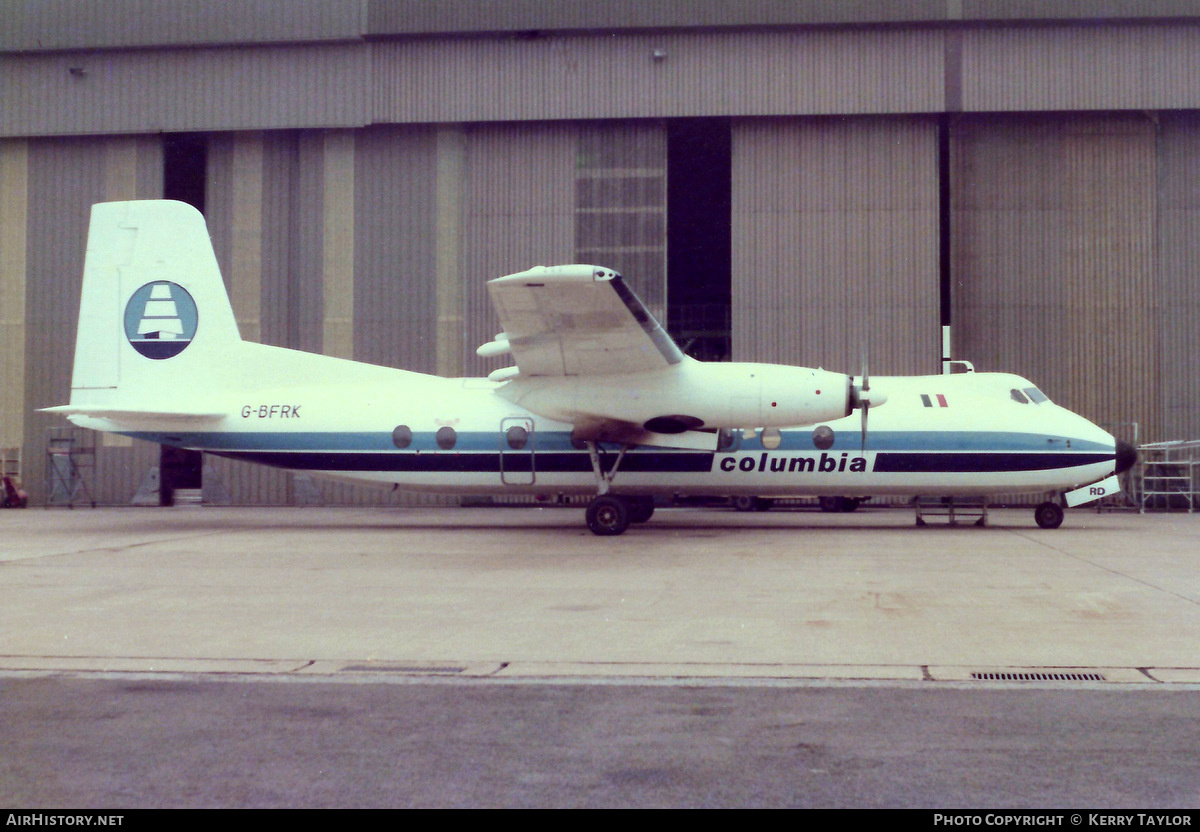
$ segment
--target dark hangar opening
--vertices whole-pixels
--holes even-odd
[[[667,121],[668,210],[667,251],[668,330],[687,354],[702,360],[729,360],[731,351],[730,318],[732,257],[731,236],[732,174],[732,145],[731,122],[729,118],[686,118]]]
[[[207,135],[199,133],[181,133],[177,134],[163,134],[163,198],[186,202],[204,214],[207,168]]]
[[[163,198],[188,203],[203,213],[205,209],[205,198],[207,171],[207,135],[195,133],[163,134]],[[174,492],[178,489],[198,489],[202,487],[203,453],[162,445],[160,449],[160,505],[168,506],[174,504]]]

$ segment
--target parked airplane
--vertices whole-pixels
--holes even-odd
[[[1133,463],[1133,450],[1084,418],[1052,403],[1030,382],[1015,375],[983,373],[869,379],[802,367],[746,363],[702,363],[685,356],[624,282],[610,269],[581,265],[539,267],[490,281],[487,287],[504,331],[478,351],[483,355],[512,354],[516,365],[485,378],[450,379],[242,341],[201,214],[185,204],[168,201],[101,203],[92,208],[69,405],[49,408],[81,426],[242,460],[363,483],[452,494],[594,495],[585,514],[595,534],[614,535],[651,516],[654,495],[718,495],[747,498],[835,495],[846,505],[869,495],[981,496],[1029,491],[1061,496],[1069,507],[1118,491],[1116,474]],[[1040,527],[1056,528],[1064,517],[1061,503],[1048,498],[1034,512]]]

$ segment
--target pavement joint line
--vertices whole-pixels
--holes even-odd
[[[604,680],[616,683],[641,679],[682,682],[700,681],[787,682],[819,681],[852,683],[909,682],[937,685],[955,684],[1002,689],[1023,689],[1037,684],[1072,689],[1088,683],[1106,688],[1136,685],[1173,689],[1200,684],[1200,667],[1128,667],[949,665],[825,665],[640,662],[469,661],[314,659],[252,659],[117,657],[57,657],[0,655],[0,677],[63,675],[90,677],[97,675],[224,678],[235,677],[268,680],[305,677],[313,680],[355,677],[365,680],[417,679],[538,680],[549,682]],[[971,674],[1012,675],[1100,675],[1100,679],[1082,680],[974,679]]]

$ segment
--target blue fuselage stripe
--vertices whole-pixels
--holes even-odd
[[[270,451],[275,452],[398,452],[390,432],[243,432],[129,433],[133,437],[164,444],[216,452]],[[869,433],[868,451],[937,453],[950,452],[1023,453],[1036,452],[1086,452],[1114,454],[1114,447],[1104,443],[1058,436],[995,431],[881,431]],[[499,432],[464,431],[458,433],[452,452],[468,452],[509,450],[502,445],[505,436]],[[565,431],[537,431],[530,434],[531,448],[539,454],[550,451],[583,451],[573,444],[570,433]],[[782,431],[781,444],[771,452],[815,453],[811,431]],[[441,452],[434,432],[414,432],[405,452]],[[841,434],[824,450],[854,452],[862,450],[860,434],[856,431]],[[722,452],[758,453],[764,449],[758,438],[744,440],[739,437],[737,445]]]
[[[402,450],[394,446],[388,433],[213,432],[177,434],[133,434],[141,439],[203,450],[225,457],[277,467],[320,472],[471,473],[529,472],[552,473],[591,473],[591,462],[586,450],[572,446],[569,432],[539,432],[524,450],[501,449],[502,435],[489,432],[461,432],[453,449],[438,449],[434,433],[414,434],[410,445]],[[870,436],[871,470],[876,473],[913,474],[946,473],[987,473],[1060,469],[1111,461],[1115,451],[1098,443],[1006,433],[893,432]],[[769,459],[805,457],[845,456],[858,448],[820,452],[811,447],[789,448],[786,442],[768,452],[761,449],[756,438],[733,451],[709,452],[637,447],[624,457],[622,472],[698,473],[735,470],[725,459],[761,458],[753,468],[742,462],[736,470],[771,470]],[[602,448],[601,463],[607,471],[616,460],[615,448]],[[788,465],[791,470],[804,470],[804,464]]]

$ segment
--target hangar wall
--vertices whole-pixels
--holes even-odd
[[[1157,260],[1158,179],[1155,123],[1143,115],[1102,115],[966,117],[953,130],[954,317],[957,355],[975,361],[977,369],[1008,369],[1034,379],[1054,400],[1098,422],[1139,422],[1145,436],[1163,437],[1161,372],[1163,295]]]
[[[158,136],[128,136],[98,140],[78,138],[50,139],[28,143],[28,193],[23,244],[26,250],[24,345],[25,359],[23,441],[25,452],[25,481],[34,503],[43,498],[47,428],[64,426],[61,417],[38,413],[36,409],[64,403],[64,392],[69,390],[84,252],[80,241],[85,239],[91,204],[98,201],[155,197],[162,194],[162,146]],[[157,464],[158,445],[105,435],[96,437],[98,449],[91,491],[100,502],[128,502],[149,465]]]
[[[862,118],[742,119],[735,122],[733,150],[733,358],[814,365],[857,375],[866,356],[873,374],[939,373],[939,226],[937,122],[934,118],[868,117]]]
[[[1148,391],[1145,386],[1130,395],[1154,396],[1162,401],[1162,429],[1158,439],[1195,438],[1200,436],[1200,363],[1196,359],[1200,346],[1200,280],[1197,273],[1200,260],[1200,113],[1162,113],[1158,120],[1158,177],[1157,238],[1162,307],[1160,320],[1150,322],[1149,331],[1158,333],[1158,389]]]
[[[488,277],[547,261],[596,260],[624,271],[656,313],[666,307],[666,119],[693,116],[733,117],[733,344],[737,358],[807,362],[855,372],[865,344],[874,373],[938,371],[939,272],[952,276],[956,356],[1029,375],[1057,400],[1100,422],[1140,421],[1143,440],[1200,436],[1200,288],[1194,274],[1200,242],[1200,28],[1192,21],[1126,21],[1105,25],[872,26],[546,33],[536,36],[364,37],[364,19],[333,29],[327,7],[309,2],[302,17],[260,42],[111,43],[81,35],[48,49],[21,44],[0,53],[0,360],[4,375],[0,444],[24,443],[28,485],[38,498],[47,419],[34,408],[62,403],[68,387],[88,205],[99,200],[162,194],[162,131],[204,131],[208,148],[206,213],[244,337],[431,372],[477,374],[496,368],[473,353],[495,331],[483,284]],[[125,503],[156,455],[153,447],[108,438],[100,448],[94,490],[104,502]],[[212,461],[235,501],[284,504],[298,496],[289,475]],[[359,504],[395,499],[385,493],[331,486],[326,500]]]

